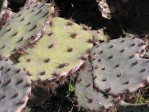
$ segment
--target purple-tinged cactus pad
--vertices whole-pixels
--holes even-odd
[[[116,96],[122,94],[126,92],[133,92],[139,89],[140,88],[145,86],[145,84],[149,82],[149,59],[145,59],[141,58],[145,53],[146,49],[145,51],[146,45],[147,43],[140,39],[136,38],[122,38],[118,39],[112,40],[108,42],[102,43],[98,46],[95,46],[91,51],[90,55],[92,60],[93,72],[94,82],[95,88],[99,91],[106,92],[112,95]]]
[[[10,60],[1,60],[0,63],[0,112],[20,112],[25,106],[28,100],[28,95],[29,95],[31,91],[30,82],[31,84],[29,77],[28,79],[27,73],[22,70],[18,68],[14,65],[13,64]]]
[[[105,95],[97,91],[93,88],[93,82],[92,73],[92,69],[89,63],[88,66],[87,70],[82,70],[78,72],[78,76],[75,86],[75,94],[77,98],[77,101],[79,105],[80,106],[87,109],[95,111],[102,111],[102,109],[109,109],[111,107],[115,106],[115,104],[118,100],[120,98],[113,98],[113,97],[109,95]]]

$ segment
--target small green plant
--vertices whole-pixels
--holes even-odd
[[[75,82],[73,77],[70,77],[70,79],[68,85],[68,90],[66,94],[68,94],[66,96],[70,102],[71,101],[73,103],[74,103],[74,99],[72,99],[72,94],[75,90]]]

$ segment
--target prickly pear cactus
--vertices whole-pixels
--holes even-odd
[[[25,6],[22,11],[18,12],[13,19],[12,19],[8,22],[7,23],[0,32],[1,37],[0,38],[0,54],[6,57],[8,57],[18,49],[21,48],[26,45],[29,41],[30,40],[34,41],[35,37],[39,37],[38,38],[42,35],[42,33],[45,27],[45,24],[47,20],[53,12],[53,7],[51,4],[39,3],[33,3],[28,6]]]
[[[104,109],[109,109],[111,107],[115,106],[116,102],[118,102],[119,98],[115,98],[106,94],[103,94],[98,91],[96,91],[96,90],[93,86],[93,85],[92,68],[90,64],[88,62],[86,69],[84,70],[82,70],[78,72],[78,76],[75,86],[75,94],[77,98],[77,101],[79,105],[80,106],[89,110],[96,111],[102,111]]]
[[[137,90],[142,87],[144,87],[149,80],[149,59],[144,59],[140,57],[144,55],[146,50],[145,49],[147,45],[143,40],[136,38],[121,38],[119,39],[112,40],[109,42],[101,43],[100,46],[96,46],[92,49],[90,54],[92,61],[94,82],[95,88],[99,91],[106,92],[109,94],[116,96],[120,94],[122,94],[126,92],[133,92]]]
[[[72,73],[78,69],[82,64],[86,58],[84,54],[88,51],[88,49],[92,47],[92,45],[89,41],[90,37],[90,34],[82,29],[82,27],[78,25],[71,21],[60,18],[54,18],[52,22],[51,21],[51,26],[47,27],[45,31],[43,36],[37,41],[35,45],[25,51],[27,55],[22,56],[19,58],[19,62],[17,65],[29,72],[31,80],[35,81],[38,80],[50,80],[59,78],[58,79],[62,76],[66,76],[69,74],[67,73]]]
[[[123,102],[121,102],[121,103],[117,110],[119,111],[117,112],[149,112],[149,104],[131,104]]]
[[[28,97],[31,91],[30,83],[31,83],[29,78],[28,77],[26,72],[20,69],[14,65],[13,64],[11,61],[6,59],[7,60],[0,60],[0,112],[20,112],[25,106],[28,100]]]

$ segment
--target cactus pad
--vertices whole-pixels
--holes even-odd
[[[0,38],[0,54],[6,57],[10,56],[14,51],[18,49],[24,45],[28,43],[29,40],[34,39],[34,38],[36,35],[40,36],[41,34],[40,30],[44,30],[42,28],[43,26],[46,22],[51,12],[53,6],[51,4],[39,3],[33,3],[28,6],[26,6],[19,12],[15,15],[13,19],[12,19],[8,22],[7,23],[0,32],[1,37]]]
[[[75,85],[75,94],[77,97],[77,101],[79,105],[80,106],[90,110],[99,111],[100,111],[104,108],[105,109],[107,109],[111,107],[115,106],[116,100],[117,99],[118,102],[118,98],[114,98],[113,97],[109,95],[105,95],[97,91],[93,87],[93,86],[92,69],[90,65],[88,64],[87,70],[83,70],[79,71],[78,77]]]
[[[0,112],[19,112],[24,108],[26,104],[28,99],[28,95],[29,95],[31,90],[30,83],[31,83],[29,77],[28,79],[27,73],[15,66],[11,61],[6,59],[7,60],[1,60],[0,63]]]
[[[26,55],[20,57],[18,65],[19,66],[25,69],[29,72],[31,76],[29,77],[33,80],[37,80],[39,79],[43,80],[57,78],[61,76],[67,76],[68,72],[72,73],[78,69],[83,62],[84,56],[85,51],[92,47],[92,44],[87,41],[90,39],[90,34],[82,29],[83,28],[76,24],[71,21],[55,17],[51,23],[51,26],[47,27],[47,28],[43,36],[36,43],[33,47],[26,50]]]
[[[126,92],[133,92],[140,88],[145,86],[145,84],[149,82],[149,59],[145,59],[141,58],[145,53],[146,44],[143,40],[136,38],[121,38],[119,39],[111,40],[110,42],[102,43],[101,42],[100,46],[96,46],[91,50],[91,54],[90,54],[92,61],[94,82],[96,89],[103,92],[107,92],[115,96],[116,95],[122,94]]]

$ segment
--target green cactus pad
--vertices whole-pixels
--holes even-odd
[[[31,83],[29,78],[26,72],[20,69],[14,65],[13,64],[11,61],[6,59],[7,60],[1,60],[0,63],[0,112],[20,112],[25,106],[28,100],[28,95],[30,94],[31,90],[30,83]]]
[[[55,18],[51,24],[51,26],[47,27],[47,28],[44,34],[40,40],[36,42],[35,46],[26,50],[26,55],[20,57],[18,65],[26,70],[31,74],[30,78],[35,81],[39,79],[43,81],[44,80],[49,79],[49,80],[63,76],[67,76],[68,72],[72,73],[78,69],[82,64],[83,63],[84,55],[87,50],[92,47],[92,44],[87,41],[90,39],[90,34],[82,29],[82,27],[76,24],[71,21],[60,18]]]
[[[34,37],[38,36],[39,38],[41,35],[41,30],[45,30],[41,28],[43,27],[43,26],[46,22],[51,12],[52,9],[53,11],[53,7],[51,4],[39,3],[33,3],[28,6],[26,6],[19,12],[15,15],[13,19],[12,19],[8,22],[7,23],[0,32],[1,37],[0,38],[0,54],[6,57],[10,56],[14,51],[20,48],[24,45],[28,43],[29,40],[34,39]]]
[[[122,38],[118,39],[112,40],[109,42],[101,43],[100,46],[96,46],[92,49],[90,54],[92,61],[94,79],[94,83],[97,90],[108,93],[115,96],[122,94],[126,92],[133,92],[146,85],[149,81],[149,59],[145,59],[141,58],[145,53],[146,44],[143,40],[136,38]]]
[[[117,99],[117,102],[119,98],[114,98],[113,97],[109,95],[105,95],[101,93],[95,89],[94,90],[93,84],[92,71],[92,67],[88,64],[87,63],[87,68],[84,70],[82,70],[78,72],[78,76],[75,86],[75,94],[77,98],[77,101],[79,105],[80,106],[93,111],[102,111],[102,109],[107,109],[111,107],[115,106],[116,100]]]

